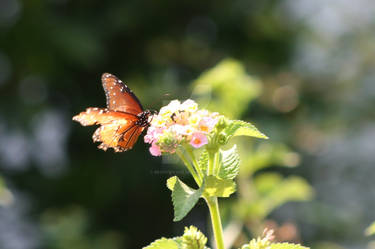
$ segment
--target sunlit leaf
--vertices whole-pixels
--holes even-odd
[[[262,133],[253,125],[247,122],[240,120],[232,120],[229,125],[225,130],[226,133],[231,136],[249,136],[259,138],[268,139],[268,137]]]
[[[242,151],[241,155],[242,162],[240,172],[241,170],[241,174],[250,175],[259,170],[277,165],[277,166],[290,167],[294,167],[298,165],[300,161],[300,158],[298,154],[292,151],[286,146],[284,144],[274,143],[269,143],[268,141],[263,143],[249,153],[245,153],[245,151]]]
[[[375,233],[375,222],[374,222],[368,227],[367,228],[365,231],[365,234],[368,236],[374,235]]]
[[[236,186],[233,180],[227,179],[220,179],[214,176],[207,176],[205,182],[205,187],[204,191],[205,195],[211,196],[222,197],[228,197],[233,193],[235,192],[236,188]]]
[[[6,206],[11,205],[14,199],[13,195],[9,190],[6,185],[3,179],[0,176],[0,206]]]
[[[235,144],[231,149],[227,150],[220,150],[221,160],[221,165],[219,173],[219,177],[223,179],[233,179],[238,175],[239,171],[240,158],[237,150],[237,146]]]
[[[305,247],[298,244],[284,243],[274,243],[276,244],[271,244],[269,247],[269,249],[310,249],[307,247]]]
[[[292,176],[284,178],[280,175],[276,173],[265,173],[255,178],[254,182],[258,191],[261,193],[274,195],[280,197],[276,199],[282,199],[280,198],[291,200],[309,200],[313,195],[313,190],[310,185],[306,181],[306,180],[300,177],[296,176]]]
[[[172,191],[173,191],[175,184],[178,178],[177,176],[173,176],[169,178],[168,179],[166,184],[168,188],[169,189]]]
[[[328,241],[320,241],[315,243],[314,244],[314,249],[316,248],[321,249],[348,249],[343,247],[337,243]],[[370,249],[372,247],[368,248]]]
[[[205,172],[207,169],[209,160],[209,156],[207,150],[205,150],[201,152],[198,163],[200,168],[203,171],[201,172]]]
[[[147,247],[143,247],[143,249],[209,249],[209,248],[205,246],[207,242],[207,239],[205,235],[199,231],[196,227],[192,226],[188,227],[185,227],[184,233],[182,236],[171,238],[162,238],[155,241],[148,246]]]
[[[225,59],[218,64],[213,68],[201,74],[197,80],[193,84],[194,89],[193,92],[193,98],[202,106],[206,107],[207,109],[216,111],[230,118],[238,118],[248,107],[248,103],[258,96],[261,91],[261,83],[256,79],[248,75],[243,65],[238,61],[231,59]]]
[[[268,215],[271,211],[285,203],[289,201],[304,201],[311,200],[314,192],[312,188],[303,178],[295,176],[284,178],[280,175],[275,173],[265,173],[255,178],[254,183],[257,191],[260,197],[252,202],[248,208],[248,212],[258,217],[262,218]]]
[[[179,249],[178,243],[173,239],[162,238],[160,239],[159,239],[150,244],[149,246],[143,247],[143,249]]]

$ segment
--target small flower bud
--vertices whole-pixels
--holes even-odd
[[[192,226],[188,227],[190,228],[185,227],[184,235],[182,237],[182,248],[185,249],[204,249],[207,242],[207,239],[196,227]]]
[[[226,128],[228,124],[228,123],[227,119],[223,116],[220,116],[217,123],[215,129],[216,127],[217,131],[220,131]]]
[[[225,145],[228,141],[227,135],[224,133],[222,132],[218,134],[218,136],[217,140],[219,145]]]

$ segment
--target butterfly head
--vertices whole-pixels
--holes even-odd
[[[152,120],[153,115],[157,114],[157,112],[152,110],[145,110],[137,115],[138,118],[137,125],[143,127],[147,127],[151,124],[150,123]]]

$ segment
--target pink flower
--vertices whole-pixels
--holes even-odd
[[[217,122],[217,119],[214,119],[210,117],[203,117],[200,121],[198,126],[201,131],[207,133],[211,131],[215,126]]]
[[[156,128],[152,126],[147,130],[147,134],[144,137],[144,142],[147,143],[151,144],[156,141],[162,132],[163,129],[159,128]]]
[[[202,133],[196,133],[198,132],[194,133],[193,132],[190,143],[194,148],[199,148],[208,143],[208,140],[206,136]]]
[[[159,156],[163,153],[167,153],[171,154],[175,153],[178,146],[188,143],[194,148],[199,148],[208,143],[208,134],[212,132],[219,118],[219,113],[211,113],[207,110],[198,110],[198,104],[189,99],[182,103],[177,100],[171,101],[168,105],[161,108],[159,113],[150,118],[150,125],[144,138],[145,143],[151,144],[150,153],[155,156]]]
[[[159,156],[161,155],[161,151],[159,147],[160,146],[157,146],[154,142],[151,147],[149,149],[150,153],[154,156]]]
[[[153,136],[147,134],[147,135],[144,136],[144,142],[147,143],[151,144],[152,143],[154,139]]]

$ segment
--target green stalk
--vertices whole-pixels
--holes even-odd
[[[201,182],[203,181],[204,176],[201,170],[194,154],[192,150],[189,145],[183,147],[185,148],[185,149],[189,155],[192,161],[194,167],[196,171],[197,172]]]
[[[215,153],[209,150],[208,149],[209,162],[207,171],[207,175],[214,175],[215,171],[214,173],[214,168],[215,164],[214,166],[215,157]]]
[[[180,158],[183,162],[193,177],[195,181],[198,185],[199,186],[201,186],[202,182],[198,176],[196,172],[191,164],[182,152],[178,149],[177,148],[176,153]]]
[[[207,204],[209,208],[211,218],[212,226],[216,243],[216,248],[219,249],[224,249],[224,244],[222,227],[217,197],[210,197],[206,199],[205,199]]]
[[[220,160],[220,151],[217,151],[214,156],[214,175],[218,175],[220,170],[221,165]]]

